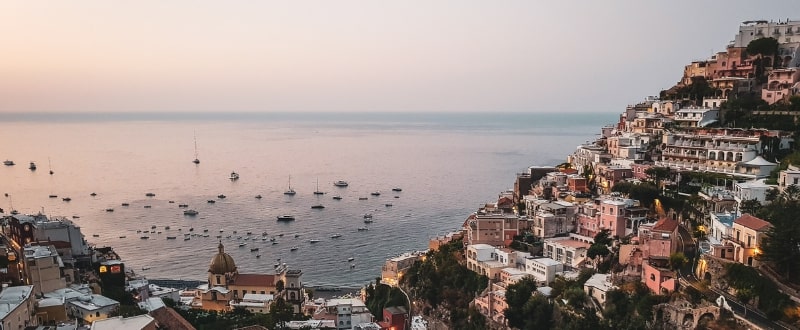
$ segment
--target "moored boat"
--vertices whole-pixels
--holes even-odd
[[[230,175],[230,180],[234,181],[239,179],[239,174],[234,171],[232,171]]]
[[[295,219],[295,217],[291,215],[279,215],[281,216],[277,216],[277,221],[294,221]]]
[[[37,168],[36,164],[32,161],[31,160],[29,167],[29,168],[31,171],[35,171]]]
[[[112,208],[108,208],[104,211],[109,212],[114,212],[114,209]]]
[[[71,198],[69,197],[65,197],[61,199],[66,202],[72,201],[71,200]]]
[[[219,199],[225,199],[226,197],[226,195],[222,194],[221,194],[217,196]]]
[[[310,238],[309,243],[317,243],[321,241],[318,239],[311,239]]]
[[[378,191],[374,191],[376,192],[372,192],[371,195],[375,196],[379,196],[381,193]]]
[[[192,209],[188,209],[183,212],[184,215],[193,216],[197,215],[199,212],[195,210]]]
[[[335,196],[333,196],[332,199],[337,200],[341,200],[342,198],[341,196],[337,195]]]
[[[147,197],[154,197],[155,195],[155,193],[149,192],[145,194]]]
[[[294,246],[290,248],[290,251],[294,251],[298,250],[298,247],[296,246]]]
[[[16,164],[14,162],[10,160],[7,160],[2,163],[7,166],[12,166]]]
[[[319,205],[315,205],[311,206],[311,209],[324,209],[325,207],[324,205],[318,204]]]
[[[397,192],[401,192],[402,190],[401,188],[397,187],[393,188],[392,187],[392,191]]]
[[[334,182],[333,185],[339,187],[347,187],[349,185],[347,181],[339,180]]]
[[[342,235],[337,233],[337,234],[332,235],[331,238],[334,239],[342,237]]]

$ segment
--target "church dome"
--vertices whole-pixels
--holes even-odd
[[[208,272],[214,274],[220,274],[233,273],[237,271],[236,266],[233,258],[228,254],[224,252],[224,247],[221,241],[218,247],[219,251],[212,259],[209,268]]]

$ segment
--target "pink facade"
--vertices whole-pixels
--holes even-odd
[[[643,266],[642,281],[652,292],[659,294],[666,294],[675,291],[676,288],[675,273],[665,268],[652,265],[651,263],[645,262]]]

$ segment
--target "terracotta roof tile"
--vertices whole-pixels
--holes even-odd
[[[261,274],[237,274],[234,280],[233,284],[240,286],[252,286],[267,287],[271,287],[275,286],[275,275]]]
[[[160,329],[179,330],[197,330],[193,326],[178,313],[174,309],[166,307],[162,307],[157,309],[150,312],[150,314],[156,321]]]
[[[740,224],[742,226],[758,231],[764,230],[772,225],[766,221],[753,216],[749,214],[744,214],[733,222],[736,224]]]
[[[677,220],[673,220],[669,218],[662,218],[654,225],[653,230],[656,231],[673,232],[678,227],[678,223]]]

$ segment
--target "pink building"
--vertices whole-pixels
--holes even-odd
[[[638,205],[638,201],[611,196],[605,196],[594,200],[594,203],[586,203],[579,206],[576,221],[578,225],[578,234],[586,236],[593,237],[603,229],[609,229],[612,236],[624,237],[635,232],[639,225],[646,220],[647,209]]]
[[[762,89],[762,99],[771,104],[787,99],[796,92],[798,80],[800,82],[800,70],[797,68],[788,68],[784,69],[776,69],[772,71],[769,76],[766,88]]]
[[[653,225],[641,225],[639,235],[642,247],[642,256],[644,260],[642,266],[642,281],[652,292],[660,294],[672,292],[676,289],[676,275],[673,271],[669,269],[669,256],[677,250],[678,244],[678,221],[667,218],[663,218]]]

